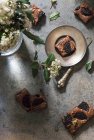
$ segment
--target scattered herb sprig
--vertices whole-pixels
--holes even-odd
[[[48,69],[48,67],[50,67],[53,60],[54,62],[55,58],[54,54],[49,54],[47,59],[46,60],[43,64],[44,64],[44,78],[46,82],[49,82],[50,80],[50,73]]]
[[[46,83],[48,83],[50,81],[51,77],[51,75],[49,69],[51,66],[52,62],[56,61],[55,60],[55,58],[54,54],[49,54],[46,60],[47,61],[45,61],[41,63],[39,63],[38,58],[37,52],[35,52],[34,60],[33,60],[31,68],[32,68],[32,73],[33,77],[36,77],[38,73],[39,68],[42,68],[43,70],[44,80],[45,78]]]
[[[56,19],[60,17],[60,12],[56,11],[52,13],[51,13],[49,17],[50,21],[56,20]]]
[[[91,61],[87,62],[85,66],[87,72],[88,72],[92,69],[93,63],[94,61],[92,59]]]

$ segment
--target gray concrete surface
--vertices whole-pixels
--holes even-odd
[[[33,56],[33,52],[37,49],[39,53],[39,57],[40,61],[44,61],[46,57],[45,49],[43,45],[35,46],[33,45],[32,41],[28,39],[24,36],[25,46],[24,42],[18,52],[8,57],[0,57],[0,140],[58,140],[94,140],[94,119],[93,119],[81,129],[77,135],[73,137],[67,132],[63,125],[61,121],[61,116],[65,114],[69,110],[80,103],[83,100],[94,105],[94,72],[90,74],[86,72],[84,65],[88,60],[94,60],[94,20],[87,25],[85,25],[77,19],[75,17],[73,13],[73,9],[82,1],[78,0],[58,0],[58,3],[56,9],[50,9],[51,5],[50,0],[32,0],[32,2],[43,9],[47,15],[46,24],[38,30],[32,30],[32,32],[40,36],[45,39],[51,30],[61,25],[71,25],[78,28],[82,31],[86,38],[89,37],[93,39],[93,42],[89,48],[85,57],[81,63],[74,68],[74,72],[71,76],[68,82],[65,90],[61,92],[57,89],[53,81],[51,81],[47,86],[43,81],[42,74],[40,73],[37,78],[33,79],[31,69],[31,63]],[[15,98],[15,93],[24,87],[28,89],[32,95],[38,93],[40,88],[43,88],[45,94],[47,98],[48,104],[48,109],[42,112],[38,113],[27,113],[16,103]],[[51,12],[56,10],[61,12],[61,16],[55,21],[49,22],[49,16]],[[94,1],[89,0],[90,4],[94,6]]]

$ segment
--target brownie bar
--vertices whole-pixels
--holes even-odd
[[[72,135],[73,134],[83,125],[92,117],[94,116],[94,108],[86,103],[87,102],[83,102],[80,104],[69,112],[68,112],[66,116],[65,115],[63,119],[62,119],[65,126],[69,131]]]
[[[88,5],[90,4],[83,2],[85,3],[83,3],[74,10],[74,14],[76,15],[85,23],[89,22],[90,20],[94,18],[94,9],[93,9]]]
[[[55,44],[55,48],[58,53],[63,57],[69,56],[73,54],[73,53],[76,49],[76,45],[74,40],[69,36],[66,36],[62,38]]]
[[[43,10],[34,5],[31,5],[32,10],[32,14],[34,18],[34,20],[33,25],[37,25],[42,19],[43,18],[45,17],[45,13],[42,11]]]
[[[47,107],[47,103],[45,97],[44,96],[39,94],[35,95],[30,95],[30,94],[27,89],[24,88],[24,89],[17,93],[16,95],[16,99],[19,104],[27,111],[33,112],[32,111],[42,110],[46,108]]]

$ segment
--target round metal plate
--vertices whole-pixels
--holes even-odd
[[[60,60],[62,65],[63,66],[67,67],[68,66],[72,66],[76,64],[81,61],[84,56],[86,52],[87,46],[86,40],[84,36],[81,31],[74,27],[65,25],[66,26],[61,26],[56,28],[52,31],[51,31],[46,40],[46,45],[45,47],[47,54],[53,53],[54,54],[56,58]],[[67,57],[63,57],[58,54],[55,49],[55,44],[58,39],[63,36],[64,36],[67,35],[71,36],[74,40],[76,44],[76,50],[72,55]]]

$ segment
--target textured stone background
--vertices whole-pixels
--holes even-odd
[[[32,29],[31,31],[45,39],[51,30],[61,25],[71,25],[78,28],[82,31],[86,38],[89,37],[93,39],[93,42],[89,48],[85,57],[81,63],[74,67],[74,72],[71,76],[68,82],[65,90],[61,91],[57,90],[57,88],[52,80],[48,86],[43,81],[41,73],[39,74],[37,78],[33,79],[31,69],[31,63],[35,49],[37,49],[39,53],[39,57],[40,61],[44,61],[46,58],[46,56],[44,45],[34,46],[31,40],[30,40],[24,36],[24,41],[21,47],[18,52],[8,57],[0,57],[0,140],[49,140],[62,140],[93,140],[94,138],[94,119],[93,119],[81,129],[77,135],[73,137],[67,132],[63,125],[61,121],[61,116],[65,114],[69,110],[84,100],[94,105],[94,72],[91,74],[87,73],[84,66],[87,60],[94,60],[94,20],[86,26],[81,22],[77,19],[75,17],[73,13],[73,9],[82,1],[78,0],[58,0],[58,4],[56,8],[50,9],[51,5],[50,0],[32,0],[32,3],[34,3],[45,11],[47,17],[46,24],[37,30]],[[27,113],[16,103],[15,98],[15,93],[24,87],[28,89],[32,95],[38,93],[40,88],[44,88],[43,89],[48,101],[48,109],[42,112],[38,113]],[[55,21],[50,22],[49,19],[50,12],[58,10],[62,16]],[[94,1],[88,0],[94,6]],[[25,41],[25,46],[24,44]]]

